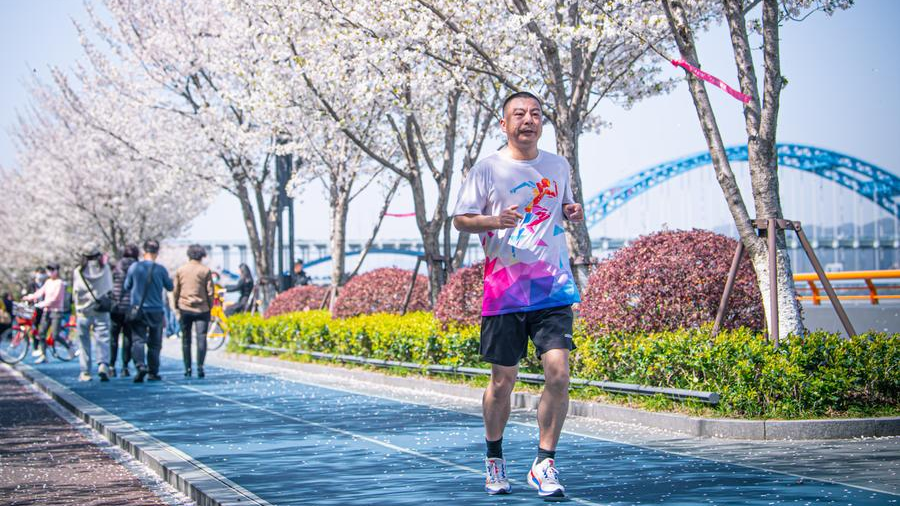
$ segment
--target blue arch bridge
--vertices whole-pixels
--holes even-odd
[[[795,144],[778,144],[777,151],[779,168],[810,175],[850,192],[856,197],[855,209],[867,203],[881,215],[867,223],[860,219],[858,209],[851,220],[840,216],[830,225],[806,225],[807,232],[818,255],[830,270],[862,270],[900,267],[900,177],[880,167],[851,156],[817,147]],[[662,163],[638,172],[615,183],[584,202],[588,228],[596,230],[598,225],[614,216],[616,212],[644,194],[690,172],[712,165],[711,154],[705,152]],[[373,259],[387,255],[397,260],[401,257],[416,257],[422,253],[422,245],[419,239],[375,241],[369,251]],[[214,261],[219,258],[222,269],[233,270],[239,262],[248,262],[248,248],[246,244],[213,242],[205,245],[212,251]],[[318,241],[297,241],[294,246],[296,258],[302,258],[308,268],[331,261],[329,243]],[[602,258],[629,242],[634,237],[593,237],[594,254]],[[812,270],[794,238],[789,236],[789,246],[796,272]],[[747,146],[733,146],[726,149],[729,160],[739,163],[748,161]],[[475,261],[483,257],[478,241],[470,241],[466,261]],[[347,246],[347,255],[353,257],[360,254],[365,243],[350,240]],[[287,259],[290,246],[286,246],[284,254]],[[745,192],[745,201],[752,205],[751,200]]]

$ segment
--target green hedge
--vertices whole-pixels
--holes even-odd
[[[868,334],[849,339],[822,332],[787,340],[776,350],[759,335],[746,330],[724,332],[712,339],[708,329],[633,335],[620,334],[590,335],[578,324],[574,337],[577,346],[571,361],[573,376],[588,379],[614,381],[719,392],[722,400],[714,410],[721,415],[760,418],[792,418],[838,414],[852,409],[898,406],[900,387],[900,341],[897,334]],[[485,367],[478,354],[479,328],[475,326],[442,328],[430,313],[412,313],[404,316],[380,314],[333,320],[327,311],[308,311],[269,318],[241,315],[232,320],[231,350],[238,351],[247,343],[292,349],[300,349],[430,364]],[[523,371],[541,372],[531,352],[523,364]]]

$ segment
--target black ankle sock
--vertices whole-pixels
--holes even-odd
[[[555,459],[555,455],[556,451],[545,450],[545,449],[539,447],[537,454],[537,462],[539,463],[548,458]]]
[[[503,458],[502,447],[502,437],[498,441],[490,441],[486,439],[487,452],[486,454],[487,458]]]

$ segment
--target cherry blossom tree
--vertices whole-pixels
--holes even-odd
[[[192,177],[224,190],[236,197],[240,204],[250,246],[258,273],[266,278],[272,275],[276,226],[278,219],[278,196],[283,189],[275,177],[274,162],[276,154],[283,153],[286,133],[257,117],[253,110],[242,107],[258,89],[255,82],[259,66],[266,62],[266,55],[260,53],[246,19],[231,14],[222,2],[202,2],[195,0],[160,1],[106,0],[102,3],[113,21],[109,25],[95,15],[92,24],[113,56],[109,57],[85,44],[96,74],[107,80],[106,85],[119,89],[123,95],[139,99],[167,123],[178,126],[184,138],[217,163],[202,163],[194,167]],[[123,142],[147,155],[164,160],[171,166],[178,164],[162,146],[148,146],[139,139],[122,133]],[[134,89],[134,81],[146,83],[142,89]],[[135,80],[135,72],[142,74]]]
[[[136,126],[144,122],[146,112],[118,105],[113,112],[108,109],[113,98],[105,95],[103,90],[84,90],[75,103],[54,85],[35,82],[31,89],[33,106],[29,112],[21,114],[14,132],[19,170],[3,173],[4,187],[10,197],[2,213],[4,220],[14,223],[12,230],[4,228],[4,233],[11,235],[6,244],[15,245],[10,264],[24,270],[51,260],[73,263],[85,249],[98,248],[116,257],[125,245],[149,238],[161,239],[179,234],[209,203],[211,192],[203,188],[185,188],[172,171],[149,159],[138,157],[114,138],[92,127],[88,120],[91,115],[115,114],[120,122]],[[53,75],[56,80],[64,80],[63,73],[54,68]]]
[[[447,65],[490,78],[494,84],[507,91],[529,91],[541,97],[546,120],[553,125],[558,153],[569,161],[572,168],[571,184],[576,201],[584,203],[578,143],[583,132],[599,130],[604,121],[595,113],[600,102],[607,100],[628,107],[639,100],[668,90],[672,83],[660,76],[660,61],[653,59],[646,45],[622,29],[622,24],[640,26],[646,36],[664,46],[666,26],[653,3],[640,0],[620,0],[612,2],[573,0],[491,0],[484,2],[409,0],[403,3],[406,9],[427,13],[421,49],[430,57]],[[576,259],[573,271],[581,288],[587,281],[588,260],[591,256],[591,242],[585,222],[566,222],[569,249]]]
[[[450,240],[451,225],[447,213],[451,182],[458,159],[462,157],[464,170],[476,159],[494,119],[492,114],[500,95],[488,78],[424,57],[420,49],[428,34],[421,29],[422,18],[397,14],[392,3],[373,2],[259,1],[251,4],[263,20],[257,25],[265,27],[261,39],[279,41],[290,53],[295,79],[290,86],[302,85],[317,100],[318,106],[356,147],[381,166],[405,180],[412,193],[416,224],[423,241],[425,261],[428,266],[432,297],[436,299],[443,282],[446,263],[452,255]],[[431,191],[434,197],[432,206],[426,198]]]

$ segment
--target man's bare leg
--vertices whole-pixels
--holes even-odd
[[[539,448],[555,452],[566,416],[569,402],[568,388],[569,384],[569,349],[552,349],[542,354],[541,359],[544,371],[545,383],[538,408],[537,419],[540,432]]]
[[[483,396],[483,414],[485,429],[485,436],[488,441],[496,441],[502,438],[504,430],[510,415],[511,407],[510,397],[516,380],[518,366],[503,366],[492,364],[491,380]]]

